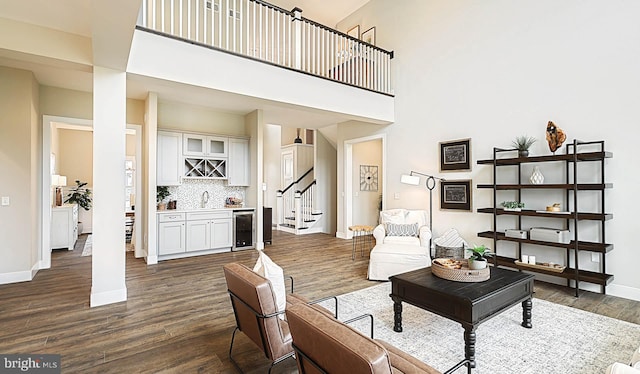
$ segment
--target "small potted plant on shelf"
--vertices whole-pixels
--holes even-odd
[[[170,195],[169,188],[166,186],[157,186],[157,209],[160,210],[165,210],[166,208],[166,204],[163,200]]]
[[[521,211],[521,209],[525,207],[525,204],[521,202],[513,201],[504,201],[500,204],[502,205],[504,210],[507,211]]]
[[[519,136],[511,143],[518,151],[519,157],[527,157],[529,154],[529,149],[537,140],[536,138],[525,135],[523,136]]]
[[[469,269],[476,270],[484,269],[487,265],[487,261],[492,255],[489,248],[484,245],[479,246],[475,245],[473,248],[469,248],[465,249],[472,254],[468,259],[468,263]]]

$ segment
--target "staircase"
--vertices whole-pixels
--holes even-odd
[[[301,190],[302,182],[314,169],[311,168],[297,180],[282,190],[277,190],[277,229],[283,231],[299,235],[322,232],[322,227],[318,223],[322,217],[322,212],[318,211],[314,209],[315,189],[317,184],[315,179]]]

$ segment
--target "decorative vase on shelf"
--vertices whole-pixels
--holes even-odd
[[[531,175],[529,181],[530,179],[531,184],[542,184],[544,181],[544,177],[542,173],[540,171],[538,166],[535,166],[532,174]]]

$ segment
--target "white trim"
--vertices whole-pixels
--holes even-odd
[[[0,273],[0,284],[5,284],[23,282],[32,280],[32,271],[18,271],[20,272]]]
[[[51,267],[50,232],[51,216],[51,209],[52,203],[50,193],[50,187],[51,183],[50,176],[51,132],[52,127],[57,122],[86,127],[87,126],[93,127],[93,120],[43,115],[42,130],[42,164],[41,177],[42,183],[41,187],[42,199],[41,197],[42,204],[39,208],[41,224],[42,237],[40,245],[40,269],[47,269]]]
[[[610,284],[607,288],[607,293],[610,295],[624,298],[637,301],[640,301],[640,289],[628,286],[614,284]]]
[[[343,201],[344,227],[338,229],[344,230],[340,233],[347,239],[351,238],[351,232],[346,229],[353,225],[353,196],[352,192],[353,182],[353,145],[374,140],[381,140],[382,165],[381,166],[383,172],[379,174],[381,178],[381,182],[383,199],[383,210],[385,206],[384,201],[384,197],[386,190],[386,161],[386,134],[383,133],[344,141],[344,158],[343,162],[344,176],[344,196]]]
[[[96,307],[104,305],[109,304],[125,301],[127,300],[127,288],[125,287],[121,289],[108,291],[99,293],[95,293],[91,292],[90,303],[90,307]]]

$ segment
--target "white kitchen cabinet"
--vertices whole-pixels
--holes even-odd
[[[187,221],[187,238],[186,251],[196,251],[205,250],[211,248],[210,244],[211,242],[210,220],[197,220],[193,221]]]
[[[232,244],[233,244],[232,221],[231,217],[228,218],[215,220],[211,222],[210,231],[211,229],[211,248],[231,248]]]
[[[183,134],[183,152],[184,156],[211,157],[228,157],[228,149],[229,141],[228,137],[197,134]]]
[[[228,210],[214,211],[205,211],[191,212],[187,213],[187,251],[197,251],[211,249],[231,248],[232,244],[232,212]]]
[[[182,133],[162,131],[158,131],[157,136],[157,172],[156,181],[158,186],[165,186],[180,185],[182,173]]]
[[[73,250],[78,237],[78,204],[65,204],[59,207],[53,207],[51,214],[51,228],[50,245],[52,249],[61,248],[66,248],[69,250]]]
[[[184,253],[186,249],[186,232],[185,213],[160,213],[158,216],[158,254],[161,255]]]
[[[229,141],[229,152],[228,185],[231,186],[250,186],[250,147],[248,139],[231,138]]]

